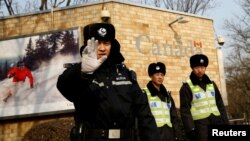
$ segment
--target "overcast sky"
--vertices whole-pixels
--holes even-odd
[[[226,57],[230,51],[230,49],[228,48],[229,38],[225,35],[227,35],[227,31],[228,30],[224,29],[224,21],[226,20],[230,20],[232,19],[237,20],[235,17],[236,13],[237,15],[241,15],[242,14],[242,10],[240,6],[239,5],[239,1],[241,0],[216,0],[216,3],[218,3],[215,8],[206,14],[205,16],[213,19],[214,21],[214,26],[216,34],[219,36],[221,35],[222,36],[225,38],[225,43],[222,48],[224,58],[225,57]]]

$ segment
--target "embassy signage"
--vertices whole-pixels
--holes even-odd
[[[140,52],[138,53],[147,54],[157,55],[168,56],[177,56],[182,57],[186,56],[188,57],[194,54],[198,53],[202,53],[202,44],[200,41],[198,45],[197,42],[195,42],[189,41],[189,44],[186,46],[185,47],[180,39],[176,39],[178,40],[172,44],[163,44],[158,42],[154,42],[151,36],[149,35],[137,35],[139,36],[135,37],[136,45],[136,49]]]

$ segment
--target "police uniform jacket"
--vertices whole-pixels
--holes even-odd
[[[114,59],[114,56],[118,54],[117,52],[112,52],[108,58],[92,75],[88,75],[81,73],[81,65],[80,63],[71,67],[67,69],[59,76],[57,84],[57,88],[65,98],[74,103],[75,109],[75,118],[76,124],[83,122],[86,129],[130,129],[134,126],[135,118],[136,116],[138,119],[138,123],[139,135],[142,141],[159,141],[159,133],[155,130],[157,129],[156,124],[149,107],[146,94],[142,92],[137,82],[131,78],[130,71],[123,65],[121,66],[122,61],[124,60],[122,56],[119,56]]]
[[[160,127],[158,127],[158,129],[160,133],[161,137],[161,141],[166,141],[164,140],[173,141],[176,139],[181,139],[181,132],[180,121],[177,113],[177,109],[176,109],[174,101],[171,95],[169,94],[163,84],[162,86],[161,84],[160,89],[161,90],[157,90],[152,83],[152,81],[149,81],[147,85],[148,90],[149,89],[151,96],[158,96],[161,100],[162,101],[166,102],[171,103],[170,114],[171,121],[172,125],[172,127],[169,127],[166,123],[164,126]]]
[[[196,135],[202,134],[206,134],[202,137],[207,136],[207,124],[208,125],[228,124],[229,123],[224,104],[220,93],[215,83],[209,79],[209,77],[205,74],[202,79],[201,81],[197,78],[195,74],[192,72],[190,76],[190,80],[192,81],[193,85],[198,85],[204,90],[206,90],[206,85],[212,83],[214,87],[215,91],[215,98],[217,107],[220,113],[220,116],[216,116],[212,114],[208,117],[204,119],[197,120],[193,120],[190,109],[191,107],[191,102],[193,98],[193,96],[190,88],[188,84],[184,82],[180,90],[180,109],[181,117],[185,131],[188,133],[195,129],[198,134]]]

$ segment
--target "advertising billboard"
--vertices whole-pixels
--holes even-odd
[[[59,113],[67,111],[71,111],[74,109],[73,104],[63,97],[57,89],[56,86],[58,76],[65,70],[64,65],[66,63],[75,63],[80,61],[79,46],[79,29],[70,29],[68,30],[58,31],[23,37],[0,41],[0,48],[1,52],[0,59],[0,119],[6,119],[39,115]]]

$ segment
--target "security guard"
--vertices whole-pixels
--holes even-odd
[[[123,141],[134,141],[134,132],[135,119],[138,118],[138,128],[141,141],[158,141],[160,140],[155,121],[149,107],[146,94],[142,92],[135,78],[135,74],[131,71],[123,64],[124,58],[120,52],[120,44],[115,38],[115,29],[112,24],[104,23],[93,23],[84,27],[84,45],[80,50],[82,59],[81,63],[72,66],[68,68],[58,77],[57,88],[65,98],[74,103],[75,109],[75,126],[71,132],[71,141],[106,141],[110,140]]]
[[[180,122],[175,105],[174,101],[171,95],[171,92],[167,90],[163,84],[164,78],[166,73],[166,69],[165,65],[161,62],[156,62],[158,63],[151,63],[148,68],[148,74],[151,79],[144,90],[147,94],[150,107],[156,121],[158,129],[160,133],[161,137],[161,141],[176,141],[181,139],[181,130],[179,122]]]
[[[197,54],[190,57],[190,66],[192,69],[189,79],[183,84],[180,90],[180,108],[181,116],[186,134],[188,139],[192,141],[208,141],[208,125],[214,125],[227,124],[229,123],[224,104],[220,93],[216,85],[205,73],[207,67],[209,62],[207,56],[202,54]]]

